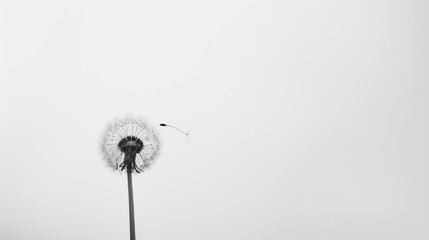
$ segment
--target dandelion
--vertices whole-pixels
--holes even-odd
[[[157,154],[159,146],[158,140],[153,131],[148,127],[144,121],[138,120],[126,120],[124,121],[116,122],[107,132],[104,141],[104,150],[106,158],[115,169],[128,170],[129,165],[132,172],[139,173],[152,164]]]
[[[144,121],[138,120],[123,120],[125,121],[116,122],[107,132],[104,139],[103,149],[107,160],[114,169],[122,171],[126,170],[128,182],[129,207],[130,227],[130,239],[135,240],[134,204],[133,202],[132,173],[140,173],[151,165],[157,155],[159,147],[159,142],[154,132],[148,127]]]

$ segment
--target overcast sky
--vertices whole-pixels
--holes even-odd
[[[262,239],[329,240],[429,239],[429,125],[429,5],[427,1],[168,1],[151,2],[122,0],[112,1],[0,0],[0,240],[24,240],[129,239],[126,175],[113,172],[104,162],[100,149],[103,133],[113,120],[131,116],[145,118],[158,134],[162,145],[159,159],[151,169],[134,177],[134,196],[137,239],[156,240],[178,239],[195,240],[258,240]],[[189,138],[172,129],[158,127],[159,123],[171,124],[190,132]]]

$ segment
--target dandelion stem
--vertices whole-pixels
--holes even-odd
[[[129,214],[130,232],[130,240],[135,240],[135,229],[134,210],[133,192],[132,181],[132,170],[131,165],[128,165],[127,170],[128,188],[129,207]]]

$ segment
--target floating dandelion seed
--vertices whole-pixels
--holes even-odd
[[[170,127],[175,129],[180,132],[188,136],[190,134],[187,132],[185,132],[172,125],[168,125],[164,123],[161,123],[160,126],[166,127]]]
[[[159,144],[154,132],[148,127],[144,121],[138,120],[126,120],[115,123],[106,133],[103,147],[106,159],[116,169],[127,171],[128,186],[129,204],[130,237],[131,240],[135,240],[134,201],[133,203],[132,172],[139,173],[152,164],[158,152]]]

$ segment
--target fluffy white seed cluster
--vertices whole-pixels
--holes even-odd
[[[136,156],[135,162],[137,167],[142,170],[150,166],[154,161],[158,153],[159,147],[159,142],[153,130],[149,128],[143,120],[129,119],[115,122],[106,132],[103,144],[103,149],[106,160],[116,169],[124,160],[124,154],[119,147],[119,142],[126,137],[135,137],[139,139],[143,142],[143,148]]]

